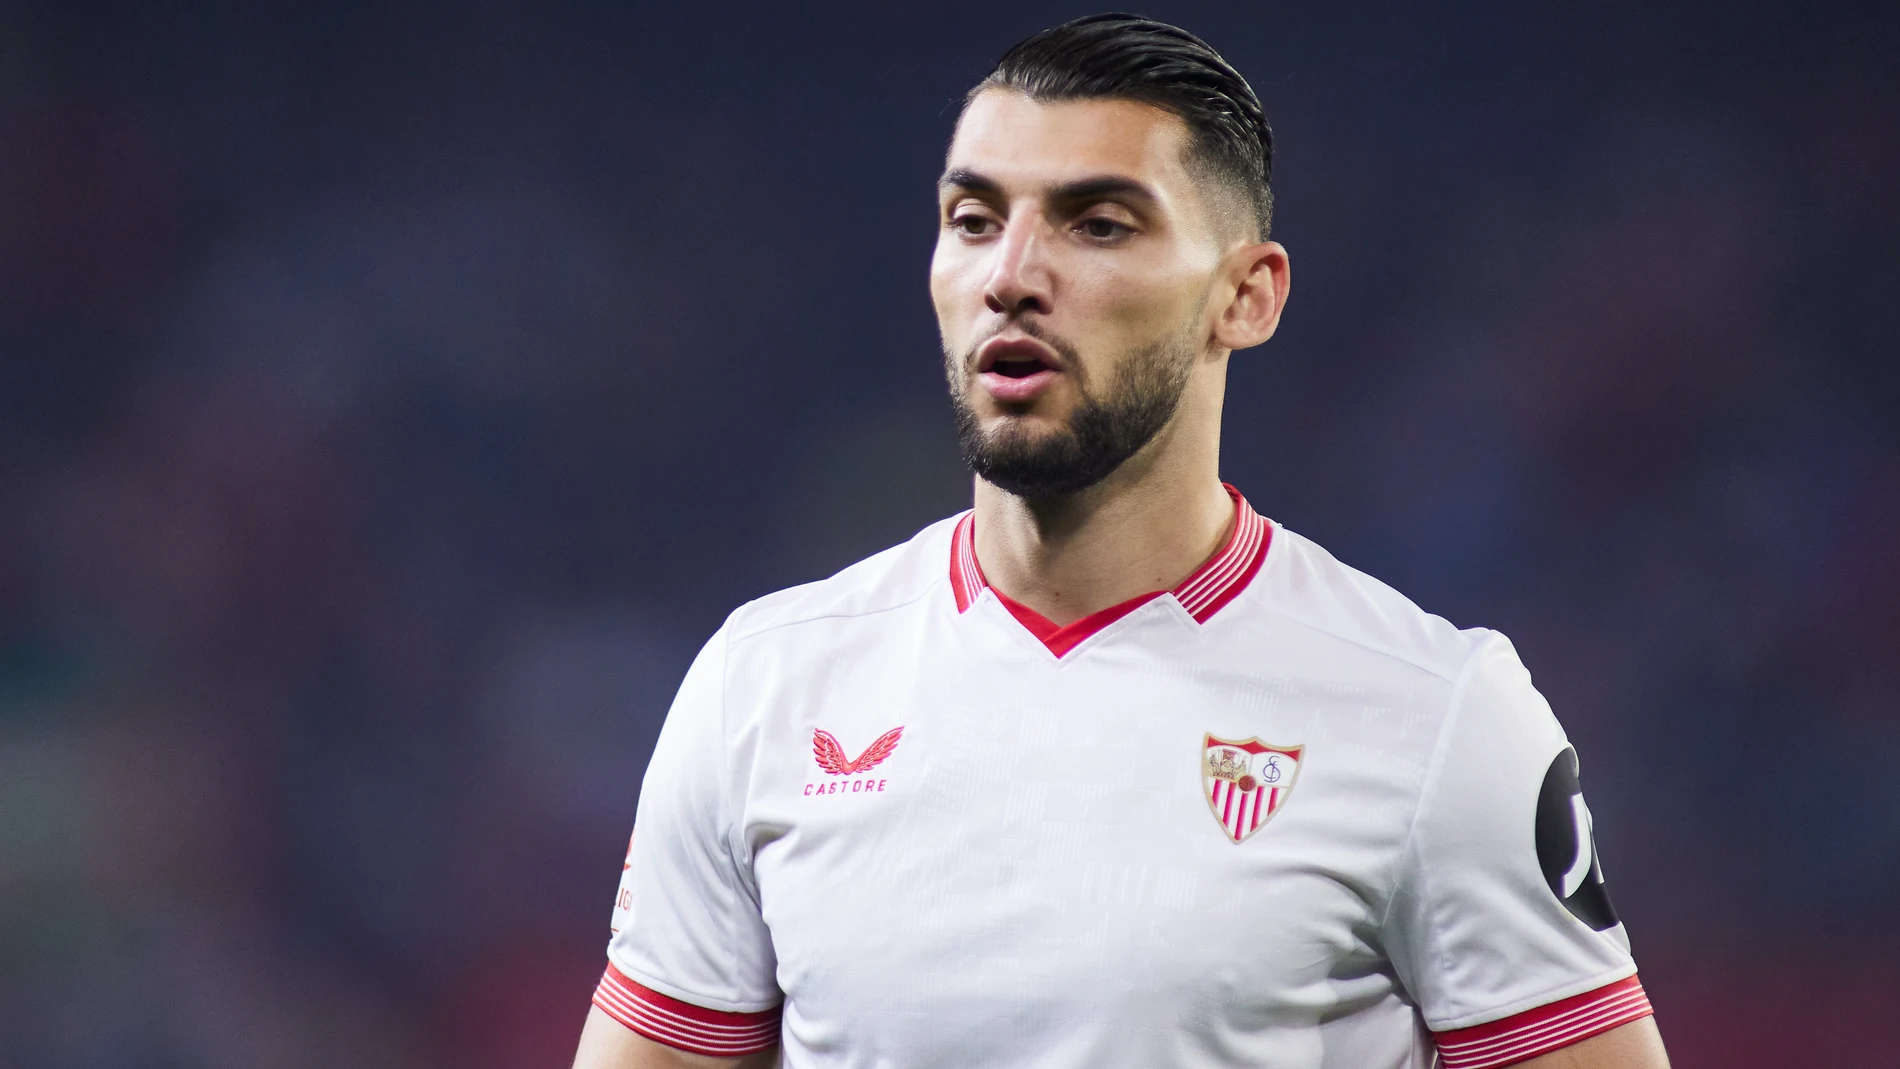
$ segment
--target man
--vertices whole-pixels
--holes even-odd
[[[1216,474],[1227,357],[1271,338],[1289,293],[1288,255],[1268,237],[1270,134],[1252,90],[1213,50],[1184,31],[1127,15],[1086,17],[1023,41],[969,97],[948,153],[931,285],[976,506],[825,581],[775,594],[735,611],[688,671],[646,774],[602,978],[576,1063],[588,1069],[687,1066],[1058,1066],[1491,1067],[1659,1067],[1667,1064],[1620,925],[1604,892],[1571,748],[1505,638],[1484,630],[1459,631],[1258,514]]]

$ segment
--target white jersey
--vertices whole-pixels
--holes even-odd
[[[780,1045],[786,1067],[1431,1067],[1498,1067],[1555,1049],[1651,1012],[1601,880],[1571,748],[1507,640],[1492,631],[1457,629],[1254,512],[1239,496],[1229,544],[1184,584],[1059,628],[987,586],[975,557],[971,514],[948,520],[827,580],[768,596],[736,611],[697,657],[678,693],[646,774],[596,1004],[630,1028],[686,1051],[730,1056]]]

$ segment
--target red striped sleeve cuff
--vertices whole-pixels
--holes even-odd
[[[1434,1034],[1444,1069],[1494,1069],[1537,1057],[1652,1014],[1651,1006],[1636,975],[1600,988],[1484,1024]]]
[[[625,976],[609,963],[593,996],[593,1004],[623,1025],[649,1039],[690,1053],[718,1057],[736,1057],[767,1050],[778,1044],[782,1007],[748,1013],[707,1009],[657,992]]]

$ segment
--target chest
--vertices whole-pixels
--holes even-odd
[[[1320,1013],[1337,1002],[1338,980],[1379,970],[1376,927],[1422,769],[1404,740],[1413,692],[1371,677],[1348,686],[1273,659],[1211,671],[1153,639],[1093,650],[1091,661],[925,662],[904,672],[840,661],[779,692],[747,791],[746,827],[761,904],[789,999],[816,1014],[827,1005],[879,1010],[882,1021],[940,1015],[944,1006],[995,1019],[1120,1013],[1170,1028],[1199,1016],[1264,1027]]]

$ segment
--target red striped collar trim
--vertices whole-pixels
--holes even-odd
[[[1062,627],[995,590],[999,602],[1059,657],[1097,631],[1163,593],[1171,594],[1197,622],[1204,623],[1242,591],[1260,570],[1272,538],[1272,523],[1256,512],[1234,486],[1223,484],[1235,504],[1235,522],[1226,544],[1190,576],[1170,591],[1154,591],[1112,606]],[[974,512],[965,514],[957,524],[951,542],[950,582],[959,614],[966,611],[989,585],[977,560],[974,544]]]

